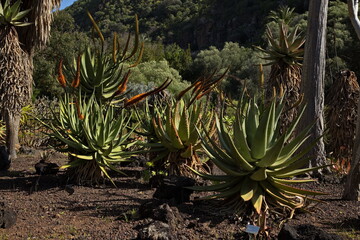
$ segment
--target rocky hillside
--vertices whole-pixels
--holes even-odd
[[[206,48],[211,45],[221,47],[225,41],[232,41],[239,42],[243,44],[253,44],[259,41],[263,30],[265,20],[270,10],[277,9],[279,5],[287,5],[291,7],[295,7],[297,12],[302,13],[307,9],[308,1],[298,0],[270,0],[266,1],[260,0],[105,0],[79,0],[66,9],[73,17],[82,30],[88,31],[90,24],[86,14],[86,10],[90,12],[98,22],[105,35],[110,36],[112,32],[125,32],[131,28],[135,14],[139,14],[141,31],[144,35],[152,40],[160,40],[166,43],[171,43],[175,42],[184,48],[190,43],[193,50],[197,50]]]

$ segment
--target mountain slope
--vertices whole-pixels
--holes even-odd
[[[105,0],[79,0],[66,9],[74,18],[76,22],[84,31],[89,31],[90,23],[86,15],[86,11],[90,12],[99,24],[105,35],[110,36],[112,32],[125,32],[129,30],[133,24],[134,20],[134,15],[138,14],[140,21],[140,29],[142,33],[154,40],[160,40],[166,43],[171,43],[175,42],[184,47],[190,44],[193,50],[203,49],[211,45],[222,46],[224,42],[229,41],[239,42],[243,44],[255,43],[259,41],[263,31],[264,21],[270,10],[274,10],[281,4],[286,4],[292,7],[296,7],[298,12],[303,12],[307,7],[307,1],[295,0],[270,0],[266,1],[260,0]]]

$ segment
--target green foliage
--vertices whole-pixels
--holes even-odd
[[[138,21],[136,16],[135,23],[135,36],[132,49],[128,53],[130,37],[123,50],[118,47],[119,40],[115,33],[111,51],[107,51],[104,38],[97,24],[89,13],[94,29],[97,33],[99,39],[94,39],[95,46],[87,48],[84,54],[74,58],[73,62],[66,65],[63,74],[63,60],[60,60],[58,71],[58,81],[65,92],[60,101],[60,110],[58,114],[54,112],[57,121],[53,124],[44,124],[52,131],[51,136],[58,140],[62,143],[59,149],[69,153],[71,158],[68,165],[62,167],[69,168],[70,178],[80,184],[84,182],[97,183],[103,174],[112,181],[106,169],[117,170],[113,164],[122,161],[132,153],[125,152],[127,146],[132,145],[126,142],[133,130],[129,127],[130,117],[126,115],[124,108],[140,101],[151,94],[155,94],[163,90],[169,85],[170,81],[165,81],[160,87],[146,93],[142,93],[129,99],[124,98],[130,74],[129,68],[137,66],[141,58],[143,47],[139,40]],[[124,62],[132,58],[137,55],[136,62],[130,66]]]
[[[175,94],[189,86],[189,82],[183,81],[178,71],[170,67],[166,60],[162,60],[158,62],[157,61],[153,61],[141,63],[137,66],[131,69],[131,78],[132,80],[130,85],[129,83],[129,89],[134,91],[136,93],[140,90],[141,92],[143,88],[139,88],[139,85],[144,87],[144,85],[146,86],[144,89],[145,91],[154,86],[159,85],[167,79],[171,79],[172,81],[167,90],[172,94]],[[136,89],[139,89],[137,92]]]
[[[147,153],[154,153],[150,159],[149,165],[157,172],[164,171],[171,175],[184,175],[189,176],[194,174],[187,168],[190,167],[199,170],[205,170],[203,164],[198,155],[201,149],[198,131],[203,131],[205,128],[208,132],[212,132],[213,126],[213,109],[210,109],[208,103],[204,104],[200,99],[212,91],[223,78],[226,73],[215,79],[202,79],[197,81],[187,88],[181,91],[175,98],[171,98],[166,101],[157,99],[154,100],[151,105],[147,103],[144,107],[143,112],[137,111],[139,120],[143,129],[141,134],[147,138],[147,143],[143,145],[151,149]]]
[[[164,46],[162,43],[158,42],[151,42],[147,40],[146,39],[145,46],[145,47],[142,59],[143,62],[156,61],[161,61],[165,59]]]
[[[85,46],[89,45],[90,41],[86,34],[79,32],[71,15],[63,11],[55,13],[51,34],[49,45],[44,50],[37,52],[34,58],[34,73],[33,77],[35,83],[34,96],[43,95],[54,97],[59,97],[63,91],[61,87],[55,80],[57,72],[55,67],[62,58],[65,65],[70,64],[77,55],[85,50]]]
[[[176,44],[171,44],[166,46],[164,51],[165,53],[165,58],[169,63],[170,66],[175,69],[179,71],[180,75],[184,77],[188,76],[190,74],[193,61],[192,57],[191,56],[191,50],[189,45],[187,49],[185,49],[185,50]]]
[[[329,1],[327,29],[327,48],[326,71],[325,84],[326,89],[330,86],[336,73],[343,69],[347,68],[359,73],[359,65],[357,64],[360,60],[359,55],[354,49],[358,49],[360,44],[348,16],[347,4],[339,0]],[[289,32],[294,30],[295,26],[298,26],[300,31],[304,33],[306,32],[307,22],[307,12],[300,14],[294,12],[293,19],[290,24]],[[278,24],[274,21],[267,22],[267,24],[273,33],[275,38],[277,38],[276,30]],[[266,38],[264,35],[263,37],[264,41]]]
[[[114,164],[124,161],[132,154],[125,151],[129,143],[128,139],[132,131],[125,131],[129,126],[129,116],[126,116],[124,109],[117,115],[113,106],[99,105],[94,95],[89,99],[85,98],[76,99],[66,93],[64,97],[60,102],[60,110],[55,123],[48,127],[54,132],[50,135],[65,144],[67,148],[57,148],[68,153],[75,158],[62,168],[75,168],[80,167],[75,177],[77,182],[87,181],[96,182],[100,179],[98,175],[102,173],[112,181],[105,168],[118,171]],[[96,167],[92,169],[92,174],[81,173],[84,167],[90,162],[94,163]]]
[[[360,60],[358,52],[355,50],[360,48],[360,43],[352,26],[350,20],[348,16],[347,4],[341,1],[338,0],[334,1],[330,1],[329,4],[328,16],[327,31],[327,61],[326,82],[326,87],[329,87],[335,77],[335,74],[342,70],[347,68],[359,74],[360,68],[358,63]]]
[[[210,160],[223,171],[225,175],[210,175],[196,172],[206,180],[217,181],[211,186],[194,187],[195,190],[221,192],[205,198],[224,198],[229,207],[241,211],[243,204],[249,201],[259,215],[270,204],[276,207],[284,206],[290,209],[300,208],[304,206],[304,202],[308,195],[316,195],[321,193],[290,186],[289,184],[294,184],[312,181],[307,179],[289,180],[289,178],[309,172],[319,168],[301,168],[308,163],[309,158],[303,158],[313,146],[315,142],[298,151],[309,136],[309,131],[312,126],[307,127],[291,140],[290,139],[304,111],[305,105],[296,119],[284,134],[280,135],[279,128],[279,119],[284,106],[280,98],[279,104],[274,96],[270,104],[265,106],[257,103],[257,98],[242,99],[238,107],[233,125],[228,129],[223,120],[223,113],[216,119],[217,137],[220,143],[215,142],[208,134],[202,136],[203,147]]]
[[[260,0],[247,1],[227,0],[165,0],[161,1],[155,0],[110,0],[106,1],[92,0],[78,0],[70,7],[65,10],[71,14],[76,20],[77,24],[85,31],[89,31],[88,22],[84,9],[92,13],[99,25],[104,31],[104,37],[110,36],[112,32],[122,33],[131,29],[131,19],[134,14],[138,14],[143,19],[140,23],[141,30],[153,41],[161,41],[167,44],[172,43],[176,43],[185,48],[190,42],[192,49],[199,50],[206,48],[212,45],[220,46],[226,41],[237,41],[249,45],[260,40],[263,28],[263,24],[269,11],[276,9],[279,5],[279,1],[273,0],[266,1]],[[280,2],[296,8],[298,12],[303,13],[309,4],[300,0],[286,0]]]
[[[275,38],[273,33],[269,27],[267,29],[266,34],[268,42],[268,49],[266,50],[260,47],[256,48],[266,54],[263,59],[270,61],[266,65],[283,64],[290,66],[293,65],[299,65],[303,58],[303,54],[304,50],[302,48],[305,42],[305,36],[301,36],[298,32],[297,26],[293,31],[289,32],[289,26],[283,22],[278,23],[279,31],[279,37]]]
[[[4,6],[0,0],[0,25],[4,25],[7,26],[9,25],[18,27],[22,27],[27,26],[32,24],[34,23],[30,23],[19,21],[21,20],[32,10],[30,9],[26,9],[28,10],[21,11],[21,5],[22,1],[21,0],[17,0],[16,2],[11,5],[11,1],[9,0],[5,0]]]
[[[228,75],[230,76],[224,81],[225,92],[230,94],[232,96],[238,96],[246,81],[248,88],[253,89],[257,85],[258,65],[260,61],[259,57],[261,54],[249,48],[242,47],[237,43],[227,42],[221,51],[213,46],[206,50],[202,50],[196,57],[194,61],[195,68],[202,72],[212,72],[216,70],[223,71],[229,67],[230,69]]]
[[[142,31],[148,33],[152,40],[159,41],[165,39],[173,38],[181,34],[181,29],[184,28],[184,25],[189,24],[194,17],[199,15],[207,5],[206,1],[202,0],[187,0],[183,1],[173,0],[160,1],[156,0],[138,0],[134,1],[128,0],[106,1],[80,1],[76,1],[76,2],[66,10],[74,17],[79,25],[82,29],[89,30],[87,17],[86,16],[84,10],[85,9],[92,13],[99,26],[103,31],[105,37],[110,36],[112,32],[117,32],[121,33],[129,30],[132,23],[132,15],[137,14],[144,20],[140,22],[140,27]]]
[[[168,171],[170,175],[189,175],[189,169],[185,167],[185,165],[197,169],[202,169],[202,163],[198,158],[197,153],[201,147],[197,129],[201,131],[204,129],[210,131],[210,127],[212,122],[212,112],[205,112],[206,108],[199,102],[195,102],[188,107],[188,102],[181,100],[180,101],[168,103],[165,109],[165,113],[156,109],[155,115],[152,119],[152,127],[159,142],[157,143],[151,143],[151,151],[155,151],[158,152],[158,156],[151,160],[157,168],[157,170],[164,168]],[[202,125],[201,121],[206,124],[207,125]]]
[[[294,20],[295,14],[294,12],[295,8],[290,8],[286,6],[280,6],[278,10],[276,11],[272,10],[269,15],[268,18],[273,21],[278,23],[282,22],[287,25],[291,25],[289,24]]]

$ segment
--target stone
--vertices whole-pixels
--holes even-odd
[[[309,224],[304,224],[296,227],[298,234],[304,237],[301,239],[318,240],[340,240],[343,239],[339,236],[335,234],[331,234],[313,225]]]
[[[9,169],[11,164],[11,160],[7,150],[6,146],[0,146],[0,171],[4,171]]]
[[[44,161],[46,160],[41,160],[41,161],[35,164],[35,169],[37,174],[42,175],[44,175],[57,174],[57,173],[59,170],[59,166],[57,164],[49,162]]]
[[[139,217],[142,219],[148,218],[152,218],[153,216],[154,209],[158,208],[158,207],[164,203],[164,202],[158,199],[152,199],[148,201],[147,201],[140,205],[139,210],[138,208]]]
[[[299,239],[299,236],[296,229],[288,224],[284,224],[284,225],[280,231],[278,235],[278,240],[298,239]]]
[[[144,226],[139,229],[137,239],[140,240],[173,240],[177,239],[172,233],[171,229],[169,225],[163,222],[159,221],[154,221]]]
[[[170,207],[167,203],[163,203],[163,202],[159,200],[153,199],[141,205],[139,209],[139,214],[140,218],[144,219],[145,218],[149,218],[167,223],[171,227],[174,229],[182,222],[183,222],[183,219],[180,214],[177,208],[175,207]]]
[[[309,224],[305,224],[299,225],[294,227],[287,224],[285,224],[281,230],[278,235],[278,239],[281,240],[334,240],[339,240],[343,239],[339,236],[335,234],[331,234],[313,225]]]
[[[172,175],[174,176],[167,176],[163,178],[156,190],[153,196],[154,198],[161,199],[172,200],[177,204],[181,204],[181,203],[190,201],[190,195],[192,194],[193,190],[191,190],[184,187],[191,187],[195,185],[196,181],[193,179],[186,177],[182,176],[178,176]]]
[[[16,212],[9,208],[7,206],[4,202],[0,202],[0,228],[9,228],[16,224],[17,216]]]
[[[165,203],[154,209],[152,218],[155,220],[158,220],[166,223],[170,225],[172,228],[176,228],[183,220],[177,208],[176,207],[172,207],[172,208],[167,204]]]

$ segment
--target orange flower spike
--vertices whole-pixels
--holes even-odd
[[[162,85],[157,88],[154,89],[148,92],[142,93],[130,98],[131,99],[126,99],[125,102],[124,106],[126,107],[132,104],[139,102],[148,96],[158,93],[162,91],[168,87],[172,81],[167,79]]]
[[[62,72],[63,62],[62,58],[59,63],[58,70],[58,80],[61,86],[64,88],[66,87],[66,81],[65,77]]]
[[[229,68],[227,68],[223,74],[217,79],[207,84],[203,87],[203,91],[207,91],[210,87],[215,85],[219,83],[227,74],[229,72]],[[211,79],[213,77],[212,75]]]
[[[179,100],[183,97],[186,93],[187,92],[192,88],[195,86],[195,89],[200,83],[200,81],[198,80],[196,81],[188,87],[180,92],[177,96],[176,99]]]
[[[146,92],[148,93],[142,93],[134,96],[129,99],[125,99],[125,103],[124,105],[125,107],[140,101],[144,98],[148,96],[150,92]]]
[[[77,109],[77,113],[80,120],[84,120],[84,118],[85,118],[83,114],[81,114],[80,108],[78,102],[78,100],[76,100],[75,103]]]
[[[194,93],[199,92],[201,92],[199,90],[201,89],[203,85],[203,81],[199,81],[199,83],[198,81],[196,85],[195,83],[195,86],[193,90],[191,95],[194,95]]]
[[[123,80],[122,82],[118,88],[115,92],[113,96],[117,96],[123,93],[127,90],[127,85],[131,71],[130,73],[130,69],[124,77],[123,76]]]
[[[80,67],[81,55],[78,55],[77,62],[77,70],[75,78],[72,83],[71,86],[75,88],[77,88],[80,84],[80,71],[81,71]]]

